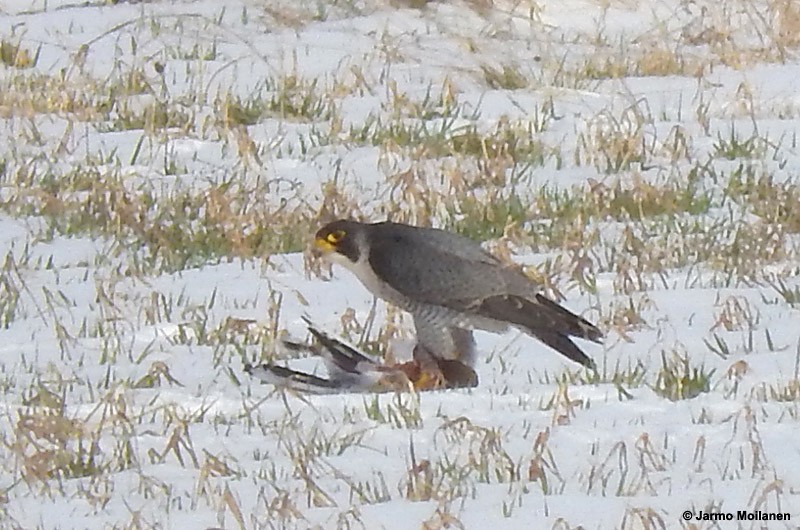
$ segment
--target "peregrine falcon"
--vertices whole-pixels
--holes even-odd
[[[476,329],[499,333],[511,326],[519,328],[579,364],[594,369],[594,363],[570,338],[575,337],[599,343],[604,335],[596,326],[544,296],[539,286],[517,269],[503,264],[473,240],[447,231],[388,222],[370,224],[347,220],[337,220],[322,227],[315,236],[315,252],[353,272],[366,288],[376,296],[410,313],[413,317],[417,338],[413,359],[420,366],[422,376],[414,383],[419,387],[475,386],[478,376],[473,377],[476,351],[472,331]],[[442,363],[456,361],[472,371],[460,370],[455,378],[444,373]],[[459,379],[467,373],[469,382]]]

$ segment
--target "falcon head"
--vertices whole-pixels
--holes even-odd
[[[314,252],[329,260],[346,265],[357,263],[361,255],[361,245],[366,225],[354,221],[344,220],[338,220],[325,225],[316,232],[314,244]]]

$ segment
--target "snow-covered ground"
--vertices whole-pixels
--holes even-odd
[[[796,528],[800,523],[800,247],[800,89],[800,7],[792,0],[425,2],[256,1],[90,2],[0,1],[0,405],[0,528],[390,528]],[[318,359],[297,357],[278,346],[280,337],[307,338],[302,317],[369,349],[406,351],[412,322],[378,302],[345,270],[329,271],[300,252],[323,220],[348,215],[437,225],[486,239],[491,249],[529,267],[574,310],[604,328],[605,345],[582,344],[601,370],[586,373],[522,333],[480,334],[477,389],[409,394],[307,396],[258,384],[243,374],[244,363],[268,360],[321,373]],[[739,520],[737,512],[789,515],[785,521]],[[702,513],[733,520],[697,520]]]

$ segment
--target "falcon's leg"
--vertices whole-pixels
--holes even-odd
[[[468,367],[473,368],[477,359],[477,349],[472,330],[455,327],[449,327],[448,332],[453,344],[454,355],[450,358],[460,361],[460,363]]]
[[[446,384],[446,388],[472,388],[477,386],[479,381],[476,371],[470,366],[459,361],[447,360],[439,361],[439,368],[444,377]]]
[[[473,367],[477,354],[472,330],[451,326],[441,327],[415,315],[415,324],[418,342],[414,349],[413,361],[419,374],[409,373],[409,377],[417,389],[426,389],[474,387],[478,385],[478,377]],[[406,371],[411,372],[410,367]]]

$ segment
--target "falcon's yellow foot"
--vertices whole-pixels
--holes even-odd
[[[443,373],[439,370],[420,370],[419,377],[414,381],[412,381],[415,389],[419,391],[447,388],[447,381]]]
[[[452,388],[475,387],[478,383],[477,373],[470,367],[458,361],[452,360],[438,360],[433,363],[415,360],[396,365],[392,368],[402,371],[416,390],[420,391]]]
[[[395,365],[392,368],[401,372],[405,375],[409,383],[418,391],[429,390],[433,390],[447,387],[447,382],[443,374],[436,364],[425,363],[425,367],[418,360],[413,360],[408,362]]]

